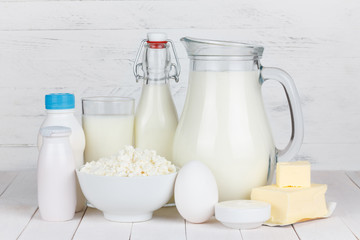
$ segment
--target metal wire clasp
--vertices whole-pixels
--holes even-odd
[[[143,39],[141,43],[137,53],[135,61],[133,67],[133,72],[137,83],[140,79],[144,79],[144,75],[140,75],[139,73],[139,69],[142,69],[142,63],[138,63],[139,58],[140,58],[141,53],[147,40],[148,39]]]
[[[171,63],[170,70],[169,78],[172,78],[176,81],[174,82],[179,82],[179,77],[181,70],[181,68],[179,60],[177,56],[177,55],[174,44],[172,40],[168,39],[167,41],[169,42],[173,51],[174,57],[175,57],[176,65],[173,63]],[[173,69],[173,74],[171,74],[171,73]]]
[[[139,82],[139,80],[144,80],[145,77],[142,69],[143,65],[142,63],[139,63],[139,59],[143,50],[144,47],[147,41],[147,39],[143,39],[141,43],[136,56],[133,67],[133,73],[136,79],[136,82]],[[180,64],[177,55],[174,45],[173,41],[169,39],[165,40],[170,43],[176,63],[171,63],[170,65],[169,78],[175,80],[175,82],[179,82],[179,77],[181,70]]]

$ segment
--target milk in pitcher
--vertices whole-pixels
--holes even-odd
[[[181,118],[186,117],[186,121],[180,120],[174,143],[173,162],[181,167],[187,162],[193,160],[199,160],[203,162],[209,167],[216,178],[219,190],[220,201],[235,199],[248,198],[251,188],[266,184],[269,168],[270,158],[275,159],[275,153],[272,137],[265,113],[261,95],[259,79],[259,71],[234,71],[230,72],[190,72],[189,86],[184,111]]]
[[[218,185],[220,201],[249,198],[252,188],[271,183],[277,160],[290,161],[296,154],[301,147],[303,136],[303,123],[300,99],[293,81],[289,74],[278,68],[264,67],[260,62],[264,50],[262,46],[238,42],[200,39],[185,37],[180,39],[186,49],[190,62],[189,84],[184,108],[174,137],[173,154],[173,162],[177,165],[182,166],[187,162],[194,160],[201,161],[210,168],[215,176]],[[289,104],[292,127],[292,133],[287,146],[283,149],[277,149],[274,143],[264,107],[261,89],[264,83],[270,79],[279,82],[283,87]]]

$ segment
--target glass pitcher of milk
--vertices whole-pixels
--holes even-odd
[[[271,183],[276,161],[290,161],[299,150],[303,139],[303,122],[300,101],[294,82],[288,74],[281,69],[263,67],[260,63],[264,47],[232,42],[205,40],[185,37],[181,39],[187,51],[190,61],[190,74],[187,94],[184,108],[174,137],[173,154],[173,162],[181,167],[190,160],[199,160],[205,163],[212,171],[218,184],[220,201],[249,198],[251,188]],[[291,138],[285,149],[276,149],[265,111],[261,91],[262,84],[269,79],[278,81],[284,88],[289,104],[291,114],[292,128]]]

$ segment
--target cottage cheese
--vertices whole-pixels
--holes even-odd
[[[163,175],[172,173],[176,172],[176,168],[171,162],[160,156],[153,150],[147,150],[135,149],[131,146],[125,146],[125,148],[119,151],[118,155],[114,155],[109,158],[100,158],[99,160],[86,163],[80,170],[82,172],[98,175],[105,176],[120,176],[125,177],[142,176],[146,176]]]

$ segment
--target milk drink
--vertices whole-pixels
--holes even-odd
[[[178,119],[176,110],[169,87],[170,79],[174,78],[176,82],[179,80],[180,68],[174,47],[172,41],[167,38],[166,34],[162,33],[149,33],[147,39],[143,40],[142,46],[144,47],[143,56],[143,63],[137,64],[142,48],[139,49],[134,66],[134,72],[137,80],[143,80],[142,94],[138,105],[135,117],[135,146],[138,148],[155,150],[160,156],[164,157],[168,160],[172,161],[172,152],[173,140],[177,125]],[[171,63],[171,57],[170,50],[172,47],[177,64]],[[142,66],[142,76],[138,70],[138,66]]]
[[[189,86],[184,109],[175,136],[173,148],[173,161],[176,165],[183,166],[187,161],[196,160],[204,162],[211,170],[215,176],[219,190],[219,201],[248,198],[252,187],[266,185],[269,168],[269,161],[275,158],[275,150],[272,136],[265,112],[260,89],[259,76],[259,71],[199,72],[190,72]]]
[[[168,84],[153,85],[144,85],[142,91],[141,99],[136,112],[135,123],[135,146],[144,149],[155,149],[159,155],[164,157],[170,161],[172,158],[172,152],[173,140],[178,121],[177,113],[173,102]]]
[[[53,93],[45,96],[45,103],[47,116],[46,117],[40,128],[51,126],[65,126],[71,128],[71,134],[69,138],[71,147],[73,154],[75,163],[75,167],[78,168],[84,164],[84,160],[85,138],[83,130],[80,124],[74,115],[75,111],[75,97],[73,94],[65,93]],[[77,199],[76,212],[82,211],[85,207],[86,201],[79,184],[76,178],[77,186]],[[39,131],[37,141],[38,150],[40,151],[43,143],[43,138]]]
[[[59,126],[42,127],[40,131],[43,138],[43,145],[40,150],[39,155],[37,171],[38,202],[40,214],[43,219],[49,221],[66,221],[72,219],[74,215],[77,203],[77,197],[75,169],[75,163],[72,149],[69,141],[69,137],[71,133],[71,129],[67,127]]]
[[[83,115],[82,122],[85,134],[86,139],[85,158],[85,162],[95,161],[102,157],[108,157],[115,154],[126,145],[133,145],[134,115]]]

